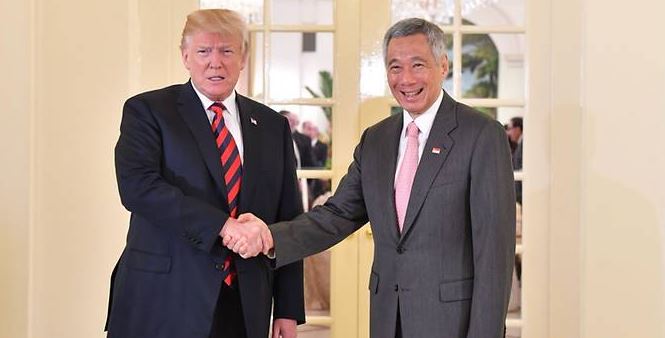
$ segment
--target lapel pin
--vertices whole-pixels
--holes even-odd
[[[256,119],[255,119],[252,117],[250,117],[250,120],[251,124],[256,125],[258,124]]]
[[[440,154],[441,150],[441,148],[437,147],[433,147],[432,149],[432,153],[435,154]]]

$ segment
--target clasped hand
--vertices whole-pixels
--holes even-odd
[[[223,239],[223,244],[234,252],[239,254],[243,258],[256,257],[259,253],[268,254],[273,247],[273,241],[272,236],[266,224],[261,219],[250,213],[240,215],[237,219],[229,217],[221,230],[220,235]]]

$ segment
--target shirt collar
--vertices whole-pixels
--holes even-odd
[[[427,138],[429,134],[433,124],[435,118],[442,101],[443,97],[443,90],[441,90],[439,96],[431,106],[423,113],[418,116],[414,120],[411,116],[407,110],[403,110],[403,122],[402,135],[405,136],[406,128],[410,122],[414,122],[424,137]]]
[[[234,89],[227,98],[222,101],[222,103],[225,107],[228,112],[237,120],[239,120],[238,111],[236,104],[236,93]],[[212,104],[217,101],[213,101],[199,91],[192,81],[191,83],[193,88],[202,103],[203,109],[207,111]]]

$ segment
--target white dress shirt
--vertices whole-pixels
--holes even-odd
[[[236,102],[236,94],[235,90],[226,98],[222,102],[225,108],[223,112],[224,123],[233,137],[237,147],[241,161],[241,163],[244,163],[243,141],[242,136],[239,112]],[[211,110],[209,108],[214,102],[200,92],[192,82],[193,88],[201,101],[204,110],[211,126],[215,116],[215,113]]]
[[[431,130],[435,117],[443,98],[443,91],[442,89],[436,101],[424,112],[414,119],[413,119],[408,111],[404,110],[403,113],[403,125],[400,137],[398,155],[398,159],[394,179],[395,184],[401,166],[406,148],[407,141],[406,132],[407,126],[413,121],[419,129],[418,140],[418,159],[420,162],[424,149],[425,145]]]

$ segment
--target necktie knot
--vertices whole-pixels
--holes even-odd
[[[407,137],[417,137],[419,133],[419,130],[416,124],[412,121],[407,125],[407,129],[406,131]]]
[[[209,109],[215,113],[217,115],[223,114],[222,113],[225,108],[225,106],[220,102],[214,102],[210,107]]]

